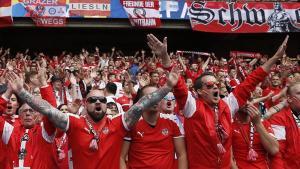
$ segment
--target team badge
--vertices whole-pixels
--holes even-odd
[[[104,134],[108,134],[109,132],[109,128],[108,127],[104,127],[102,130],[103,135]]]
[[[170,133],[167,132],[169,132],[167,128],[164,128],[164,130],[163,128],[161,133],[165,136],[166,136]]]

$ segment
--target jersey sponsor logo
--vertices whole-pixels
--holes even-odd
[[[161,134],[162,132],[162,135],[166,136],[170,133],[169,132],[167,128],[163,128],[165,129],[162,129]]]
[[[240,131],[234,129],[234,132],[237,133],[241,134]]]
[[[137,134],[138,135],[142,138],[143,138],[143,136],[144,132],[142,132],[138,131]]]

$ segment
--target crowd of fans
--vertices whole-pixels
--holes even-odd
[[[285,53],[288,36],[273,57],[258,53],[253,57],[231,55],[229,58],[220,58],[213,53],[204,55],[193,52],[167,52],[167,38],[160,41],[154,35],[150,34],[147,42],[152,52],[137,51],[134,56],[128,56],[114,47],[108,52],[101,51],[98,47],[90,51],[82,49],[80,53],[63,52],[58,56],[49,56],[43,53],[33,53],[33,49],[14,53],[8,49],[0,48],[1,83],[0,88],[0,133],[2,137],[0,144],[0,168],[6,169],[28,167],[34,169],[64,169],[68,168],[85,169],[105,168],[110,169],[162,168],[167,169],[229,168],[300,169],[300,129],[300,55],[292,57]]]

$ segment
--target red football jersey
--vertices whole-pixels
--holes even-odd
[[[128,137],[125,138],[125,140],[129,140],[131,142],[129,151],[128,156],[128,168],[131,169],[173,169],[176,167],[174,166],[175,158],[174,145],[173,138],[184,137],[184,130],[179,120],[176,115],[168,114],[160,114],[156,126],[150,126],[145,120],[141,119],[129,133]]]
[[[98,143],[98,150],[94,151],[90,150],[89,146],[92,139],[93,139],[93,135],[90,131],[84,117],[80,117],[69,113],[69,125],[67,129],[67,132],[70,149],[69,156],[70,160],[69,165],[75,169],[119,169],[119,164],[121,147],[123,139],[126,134],[126,130],[127,128],[122,115],[116,117],[111,119],[105,117],[100,122],[93,124],[94,130],[99,133],[100,140]],[[102,130],[99,126],[103,126]]]
[[[250,139],[250,123],[248,124],[239,124],[238,122],[234,122],[233,124],[232,131],[233,135],[232,144],[232,148],[233,154],[237,164],[238,168],[256,169],[259,168],[268,168],[267,157],[267,153],[264,148],[261,142],[261,140],[259,134],[254,130],[253,148],[256,152],[258,155],[256,161],[248,161],[247,159],[249,151]],[[270,124],[265,121],[263,123],[266,129],[269,133],[273,134],[273,131],[270,125]]]

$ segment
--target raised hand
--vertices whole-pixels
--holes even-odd
[[[289,37],[289,35],[287,35],[285,39],[281,45],[278,49],[276,53],[275,52],[275,56],[276,56],[280,58],[284,56],[285,55],[286,47],[287,49],[287,44]]]
[[[69,79],[72,85],[76,85],[77,83],[76,77],[75,77],[73,73],[71,74],[70,75]]]
[[[163,42],[159,41],[153,34],[148,34],[147,37],[148,42],[147,43],[148,45],[155,54],[162,59],[162,63],[164,67],[170,67],[171,65],[171,60],[168,54],[167,49],[167,38],[166,36],[163,40]]]
[[[8,72],[6,77],[10,86],[13,91],[13,92],[17,93],[21,91],[23,88],[24,83],[22,78],[20,78],[17,74],[12,71],[10,71]]]
[[[253,105],[252,104],[248,104],[246,107],[246,111],[250,117],[252,122],[254,125],[260,123],[261,121],[261,114],[257,108]]]
[[[173,88],[177,83],[179,79],[180,75],[180,70],[178,65],[177,65],[173,67],[171,71],[168,75],[167,82],[168,86]]]

